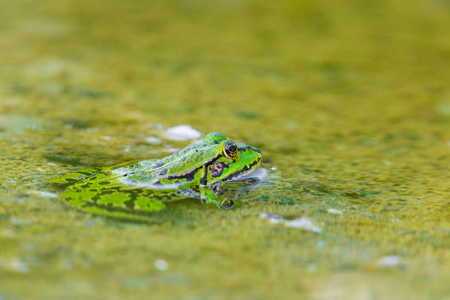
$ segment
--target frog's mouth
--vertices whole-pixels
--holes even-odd
[[[261,159],[257,159],[253,164],[247,165],[241,170],[233,174],[226,178],[226,180],[240,180],[250,178],[261,178],[265,177],[269,174],[267,170],[265,168],[261,168]]]
[[[266,168],[258,167],[258,168],[250,170],[240,176],[237,177],[232,179],[233,180],[241,180],[251,178],[257,178],[261,179],[269,175],[269,173]]]

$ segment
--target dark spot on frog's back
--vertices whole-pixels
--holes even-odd
[[[155,163],[150,167],[153,169],[159,168],[160,167],[164,165],[164,162],[160,161],[159,161]]]
[[[115,193],[115,191],[107,190],[103,190],[101,191],[102,195],[107,194],[111,194]]]

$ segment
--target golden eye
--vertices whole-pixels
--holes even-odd
[[[229,142],[225,145],[223,153],[225,157],[235,160],[237,159],[238,155],[238,149],[236,145],[232,142]]]

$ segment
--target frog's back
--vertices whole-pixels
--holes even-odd
[[[59,184],[71,184],[64,193],[60,194],[60,198],[80,209],[96,214],[106,215],[114,217],[140,220],[141,216],[135,214],[129,215],[130,211],[141,213],[161,210],[165,207],[164,202],[177,200],[184,197],[174,189],[167,189],[163,190],[159,189],[143,188],[123,183],[120,179],[125,175],[115,173],[116,170],[121,168],[107,167],[109,168],[87,169],[81,169],[70,174],[55,178],[49,181],[52,183]],[[120,167],[124,168],[132,166],[137,164],[134,163]],[[158,160],[152,160],[147,163],[153,163]]]
[[[143,188],[168,189],[175,189],[182,184],[201,178],[204,174],[205,165],[212,161],[221,155],[221,147],[218,147],[219,141],[222,142],[226,138],[220,134],[212,135],[208,135],[203,142],[190,145],[180,151],[162,159],[144,161],[119,168],[111,172],[115,174],[123,176],[118,178],[121,183],[132,186],[137,186]]]

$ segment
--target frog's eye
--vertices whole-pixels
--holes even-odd
[[[238,156],[238,149],[236,145],[232,142],[229,142],[225,145],[223,153],[226,158],[230,158],[231,159],[236,160]]]

